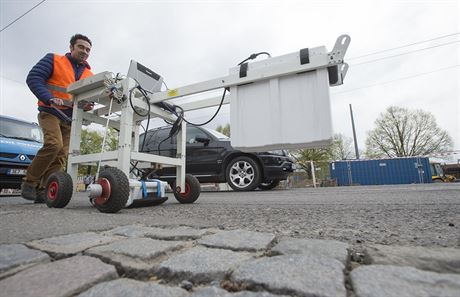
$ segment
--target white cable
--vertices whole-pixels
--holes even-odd
[[[105,127],[105,131],[103,139],[101,151],[99,155],[99,159],[98,164],[96,175],[96,181],[98,180],[99,176],[100,166],[102,159],[102,155],[105,151],[105,145],[107,133],[109,123],[110,119],[108,115]],[[108,114],[109,116],[111,113],[112,106],[113,100],[113,98],[111,98],[109,108]]]

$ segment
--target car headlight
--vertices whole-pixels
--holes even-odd
[[[271,154],[285,156],[285,154],[283,150],[271,150],[273,151],[269,151],[267,152]]]

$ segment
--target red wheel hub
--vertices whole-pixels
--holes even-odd
[[[99,178],[97,182],[102,188],[102,192],[100,196],[96,197],[95,201],[94,199],[95,204],[99,205],[103,205],[104,204],[109,200],[111,193],[111,186],[109,181],[105,178]]]
[[[186,199],[190,195],[191,189],[189,183],[185,183],[185,189],[184,193],[180,193],[179,191],[179,194],[181,197]]]
[[[53,201],[57,198],[58,192],[59,187],[57,182],[56,181],[52,181],[49,185],[47,191],[47,195],[48,199]]]

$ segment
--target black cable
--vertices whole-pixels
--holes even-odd
[[[136,79],[137,86],[129,91],[129,98],[130,104],[132,108],[136,114],[143,117],[148,115],[147,122],[147,128],[145,129],[144,138],[141,148],[141,151],[143,151],[146,140],[150,119],[150,110],[151,110],[149,97],[148,97],[147,93],[153,93],[143,89]],[[172,105],[165,102],[154,103],[159,107],[164,109],[164,110],[176,115],[178,117],[174,123],[171,123],[165,120],[164,121],[169,124],[173,125],[173,128],[170,133],[168,137],[159,143],[157,150],[160,156],[160,148],[161,144],[172,137],[177,134],[179,125],[180,125],[183,119],[183,111],[179,114],[176,109],[181,108],[175,105]],[[137,111],[135,109],[132,103],[132,92],[133,92],[136,87],[142,94],[145,98],[148,104],[149,109],[146,115],[141,114]],[[144,172],[136,167],[138,163],[137,161],[135,164],[130,164],[134,167],[130,172],[134,171],[134,168],[140,171]]]
[[[135,162],[135,163],[131,161],[130,163],[132,167],[130,170],[130,172],[131,174],[134,170],[135,169],[143,174],[145,173],[144,170],[140,169],[137,167],[138,161]]]
[[[212,117],[207,121],[203,123],[198,124],[194,123],[193,123],[189,121],[184,118],[183,119],[185,122],[194,126],[203,126],[207,124],[213,120],[216,117],[220,110],[223,104],[227,89],[228,88],[224,88],[224,91],[222,95],[222,99],[221,100],[218,108]]]
[[[209,123],[216,117],[220,110],[223,104],[227,90],[227,88],[224,88],[224,92],[223,92],[221,100],[219,104],[218,108],[212,117],[207,121],[199,124],[195,123],[189,121],[184,118],[183,119],[185,122],[194,126],[203,126]],[[256,58],[260,55],[264,54],[268,56],[268,57],[272,57],[271,56],[268,52],[258,52],[260,53],[256,53],[252,54],[247,58],[239,63],[237,64],[240,65],[244,63],[249,60],[252,60]],[[183,109],[180,107],[178,107],[182,110],[182,114],[184,113]]]
[[[169,111],[173,113],[177,116],[177,118],[172,125],[171,129],[167,138],[166,138],[159,143],[157,148],[158,154],[159,156],[160,154],[160,147],[162,143],[173,137],[177,135],[177,134],[180,130],[180,126],[181,126],[183,120],[186,121],[183,114],[184,113],[182,108],[178,106],[174,105],[173,109]],[[177,108],[181,110],[181,113],[177,113],[176,108],[177,110]],[[170,123],[169,122],[165,120],[166,123]],[[176,151],[177,153],[177,149],[176,147]]]
[[[121,73],[118,72],[115,77],[114,81],[115,81],[116,84],[117,82],[122,80],[122,78],[118,78],[121,76]]]
[[[252,60],[256,58],[260,55],[264,54],[268,56],[268,57],[272,57],[271,56],[268,52],[258,52],[260,53],[256,53],[252,54],[247,58],[239,63],[238,62],[238,66],[244,63],[249,60]]]
[[[134,112],[138,115],[142,117],[147,116],[147,123],[146,128],[143,127],[145,132],[144,135],[144,139],[141,147],[141,151],[143,151],[146,142],[146,138],[148,129],[150,122],[150,113],[151,109],[149,97],[148,97],[147,93],[153,93],[146,90],[141,87],[141,86],[136,79],[137,86],[130,90],[129,94],[129,98],[130,104]],[[160,155],[160,145],[165,141],[176,135],[179,129],[178,128],[181,123],[183,119],[183,109],[181,114],[177,114],[176,108],[181,108],[175,105],[171,105],[165,102],[161,102],[157,104],[155,104],[164,109],[174,114],[178,117],[173,124],[173,128],[170,133],[168,137],[159,143],[158,148],[158,155]],[[136,88],[139,90],[146,100],[148,105],[148,113],[145,115],[140,114],[134,107],[132,103],[132,93]],[[153,172],[146,175],[145,171],[141,169],[137,168],[138,160],[136,163],[130,162],[133,167],[130,171],[130,173],[136,169],[142,173],[142,178],[145,178]]]
[[[185,122],[194,126],[203,126],[209,123],[216,117],[220,110],[223,104],[225,97],[227,89],[228,88],[224,88],[224,91],[222,95],[222,99],[221,100],[218,108],[212,117],[207,121],[199,124],[193,123],[189,121],[184,118],[183,119]],[[271,55],[267,52],[258,52],[260,53],[256,53],[252,54],[247,58],[239,63],[237,64],[240,65],[244,63],[249,60],[252,60],[263,54],[269,56],[267,57],[271,57]],[[182,113],[183,115],[184,110],[180,107],[178,108],[182,109]]]
[[[132,108],[135,113],[140,116],[143,117],[147,116],[147,123],[146,128],[143,127],[145,132],[146,130],[147,132],[150,122],[150,114],[151,110],[150,101],[146,90],[141,87],[139,83],[138,84],[138,85],[130,90],[129,93],[129,101]],[[142,114],[137,111],[134,107],[132,101],[132,94],[134,89],[136,89],[137,88],[139,90],[144,97],[147,102],[148,107],[148,111],[147,114]],[[144,139],[142,144],[141,151],[143,150],[145,143],[147,133],[144,133]]]
[[[140,116],[143,117],[147,116],[150,117],[150,102],[148,96],[143,88],[138,85],[130,90],[129,93],[129,101],[132,108],[135,113]],[[137,88],[139,90],[146,100],[148,105],[148,111],[146,114],[142,114],[137,111],[134,107],[132,101],[132,94],[135,88]]]
[[[171,133],[169,136],[168,134],[168,137],[163,140],[158,144],[157,149],[158,155],[160,155],[160,147],[162,143],[166,141],[172,137]]]

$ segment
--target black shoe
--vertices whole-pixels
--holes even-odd
[[[37,192],[35,201],[33,202],[36,203],[45,203],[46,197],[46,193],[45,189],[39,189]]]
[[[33,201],[36,200],[37,196],[37,192],[35,187],[31,184],[24,182],[21,185],[21,195],[24,199]]]

